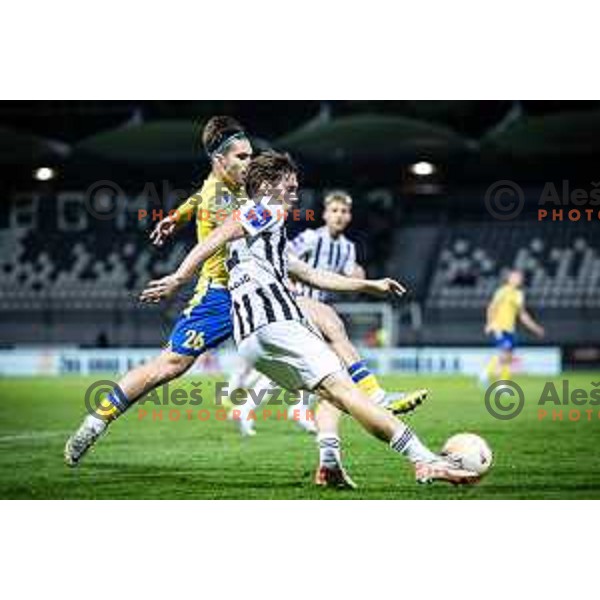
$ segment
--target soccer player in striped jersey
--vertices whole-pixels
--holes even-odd
[[[344,232],[350,224],[352,217],[352,197],[343,190],[337,190],[329,193],[325,196],[323,217],[324,225],[316,229],[306,229],[290,242],[291,251],[299,258],[309,264],[314,268],[333,272],[349,276],[365,277],[365,270],[358,264],[355,244],[345,236]],[[310,298],[322,301],[329,300],[327,292],[309,286],[300,282],[295,287],[298,294]]]
[[[230,242],[230,288],[234,312],[234,337],[239,351],[247,362],[285,389],[314,391],[321,398],[353,416],[367,432],[389,444],[392,449],[408,458],[414,464],[416,480],[422,482],[441,480],[457,483],[472,483],[478,480],[476,473],[463,469],[450,459],[432,453],[404,423],[370,400],[353,382],[335,353],[331,350],[300,308],[289,290],[287,279],[289,274],[316,287],[332,291],[353,291],[379,294],[404,292],[402,285],[390,279],[373,281],[355,278],[347,278],[334,273],[315,270],[292,256],[288,261],[285,224],[281,213],[297,201],[297,168],[288,156],[269,151],[250,162],[245,187],[251,199],[241,209],[192,250],[174,274],[150,283],[141,295],[142,300],[156,302],[170,295],[194,274],[199,264]],[[340,469],[339,449],[332,446],[329,450],[333,472]]]

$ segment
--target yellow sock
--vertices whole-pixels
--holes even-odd
[[[363,392],[371,398],[377,400],[385,395],[385,391],[379,384],[377,378],[373,375],[369,375],[363,379],[358,382],[357,385]]]
[[[510,380],[511,378],[511,368],[510,364],[503,364],[501,368],[501,380]]]
[[[380,385],[375,375],[371,372],[366,363],[366,361],[360,361],[347,368],[354,382],[359,388],[364,393],[376,402],[382,401],[385,396],[385,391]]]
[[[98,417],[104,420],[108,420],[109,421],[114,419],[119,415],[119,411],[115,405],[109,402],[107,398],[103,398],[96,409],[95,412]]]
[[[111,394],[103,398],[95,409],[96,416],[106,421],[111,421],[117,418],[123,412],[125,407],[118,406],[119,402],[115,398],[113,394]]]
[[[486,368],[486,373],[489,379],[492,379],[496,377],[497,366],[498,362],[498,358],[497,356],[493,356],[488,363],[488,364]]]

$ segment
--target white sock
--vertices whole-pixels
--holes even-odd
[[[390,441],[390,447],[394,450],[406,456],[412,462],[430,462],[438,457],[424,445],[410,428],[405,425],[401,425],[397,432]]]
[[[257,411],[260,405],[255,403],[255,398],[249,394],[249,390],[245,390],[245,399],[244,404],[234,406],[234,410],[239,411],[241,420],[247,420],[249,415],[251,411]],[[240,395],[238,391],[238,397]]]
[[[238,369],[232,373],[229,379],[227,388],[229,393],[232,394],[238,389],[243,388],[243,382],[245,371]]]
[[[374,394],[370,396],[371,400],[376,404],[381,406],[385,404],[386,394],[386,392],[382,389],[378,389]]]
[[[320,466],[323,467],[332,469],[341,465],[341,454],[340,450],[341,446],[340,440],[338,436],[334,434],[318,434],[317,438],[317,442],[319,449]]]

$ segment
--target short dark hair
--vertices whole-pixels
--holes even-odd
[[[266,151],[251,160],[248,169],[245,186],[247,194],[252,198],[258,193],[261,183],[265,181],[273,186],[276,183],[284,176],[288,174],[297,174],[299,170],[296,164],[289,154],[272,151]]]
[[[200,135],[197,129],[195,145],[197,152],[201,146],[209,157],[218,149],[228,137],[237,134],[244,134],[244,129],[240,123],[232,117],[228,116],[212,116],[204,125]]]

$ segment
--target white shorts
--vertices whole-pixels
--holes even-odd
[[[303,389],[311,391],[327,376],[344,370],[342,362],[319,335],[298,321],[278,321],[262,327],[241,341],[238,347],[241,356],[252,366],[283,388],[292,391]]]

